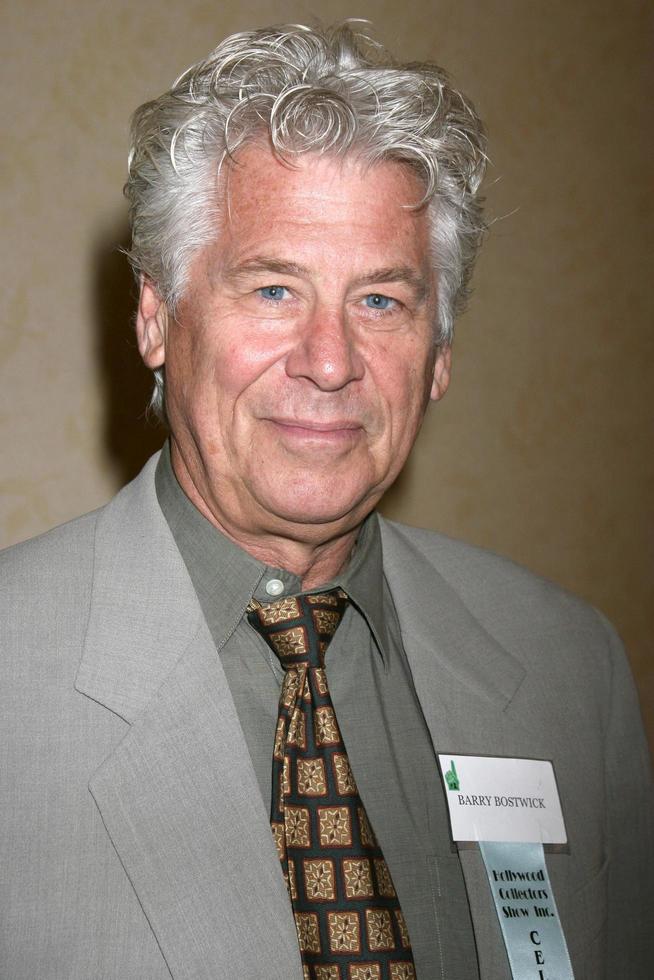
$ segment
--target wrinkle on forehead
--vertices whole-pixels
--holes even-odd
[[[399,203],[399,207],[418,213],[427,209],[424,203],[424,183],[408,163],[393,160],[369,161],[354,150],[346,154],[322,153],[318,151],[301,153],[294,157],[283,157],[273,152],[263,139],[250,142],[238,150],[235,156],[224,159],[217,175],[218,193],[223,198],[224,212],[230,221],[233,217],[232,185],[234,180],[253,158],[262,155],[268,156],[270,168],[281,167],[290,174],[301,174],[307,164],[311,162],[318,166],[323,162],[329,163],[329,170],[323,179],[323,187],[336,184],[349,172],[358,172],[362,178],[371,171],[382,168],[394,171],[396,176],[403,177],[406,188],[406,201]],[[337,190],[334,196],[340,197]]]
[[[278,159],[263,143],[251,143],[239,150],[235,158],[225,160],[217,192],[222,198],[216,239],[196,256],[189,286],[204,281],[212,290],[220,279],[235,283],[242,270],[261,262],[261,272],[310,278],[316,268],[329,269],[337,279],[354,287],[401,280],[409,285],[417,302],[435,301],[437,288],[431,252],[428,208],[414,208],[422,196],[422,180],[408,165],[391,160],[373,164],[352,154],[342,156],[313,153],[301,154],[295,163]]]

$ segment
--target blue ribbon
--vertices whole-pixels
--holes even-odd
[[[479,846],[484,862],[514,980],[575,980],[548,873],[542,843],[479,842]]]

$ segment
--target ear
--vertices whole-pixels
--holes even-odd
[[[166,306],[151,281],[142,276],[136,324],[136,332],[138,347],[142,358],[146,366],[152,370],[161,367],[165,361],[165,348],[168,314]]]
[[[434,367],[434,371],[430,397],[432,401],[439,401],[445,394],[449,385],[451,370],[451,346],[444,345],[439,347]]]

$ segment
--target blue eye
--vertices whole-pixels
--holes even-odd
[[[259,293],[264,299],[274,301],[279,301],[283,299],[286,292],[286,288],[278,285],[270,285],[272,286],[263,287],[258,290]]]
[[[382,294],[374,293],[365,297],[365,304],[370,308],[380,310],[386,310],[395,302],[391,298]]]

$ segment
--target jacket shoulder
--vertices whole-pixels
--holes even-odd
[[[512,624],[514,629],[524,622],[531,629],[544,630],[572,625],[604,633],[608,625],[603,616],[588,603],[550,580],[527,569],[509,558],[439,533],[382,519],[382,534],[390,560],[409,562],[419,555],[457,594],[474,615],[485,622],[497,622],[499,618]]]
[[[63,636],[80,638],[88,613],[93,573],[94,537],[99,511],[83,516],[36,537],[0,552],[0,643],[6,656],[15,656],[18,662],[24,657],[34,657],[37,650],[43,656],[55,643],[66,646],[62,641]]]
[[[0,576],[4,587],[13,580],[28,578],[34,585],[42,578],[60,578],[68,573],[75,575],[91,558],[96,524],[102,508],[74,519],[35,537],[19,543],[0,551]]]
[[[33,587],[38,583],[46,587],[48,582],[55,586],[57,581],[85,578],[91,578],[96,538],[96,533],[106,517],[111,516],[113,533],[120,534],[125,514],[135,507],[140,514],[152,506],[152,501],[156,499],[154,491],[154,472],[159,456],[158,452],[146,464],[140,474],[123,488],[105,505],[35,537],[0,551],[0,580],[3,586],[11,581],[18,582],[27,580]]]

